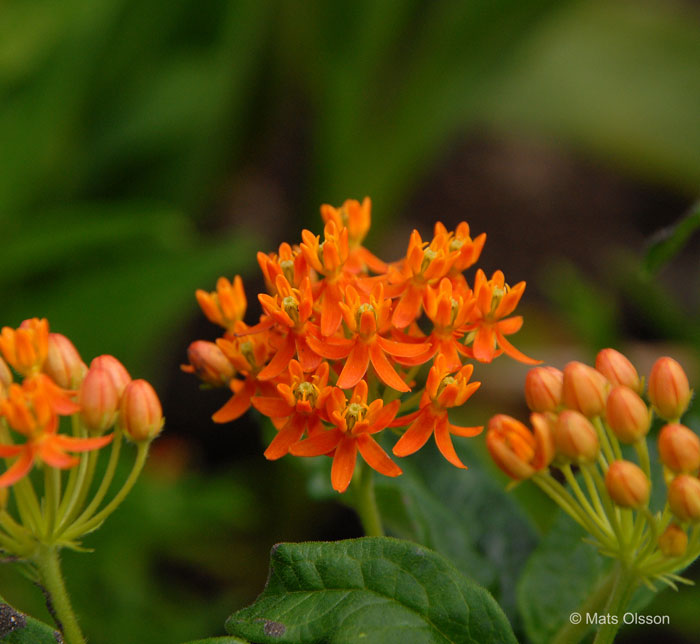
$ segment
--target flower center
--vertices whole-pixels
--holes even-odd
[[[318,387],[309,382],[305,381],[300,383],[294,390],[294,395],[297,400],[309,402],[313,406],[315,404],[319,394],[320,393]]]
[[[357,422],[359,422],[363,420],[368,408],[367,406],[360,403],[350,403],[346,408],[342,415],[346,418],[347,431],[351,431]]]

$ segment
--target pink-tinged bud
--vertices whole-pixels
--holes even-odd
[[[161,432],[164,422],[161,404],[155,391],[148,381],[140,379],[129,383],[124,392],[121,403],[120,423],[128,437],[135,442],[151,441]]]
[[[688,539],[686,532],[677,525],[672,522],[667,528],[663,534],[659,537],[658,542],[659,547],[663,554],[668,557],[679,557],[685,554],[687,549]]]
[[[527,404],[531,411],[536,412],[552,412],[556,410],[561,403],[562,395],[563,373],[559,370],[553,367],[536,367],[528,371],[525,381],[525,396]]]
[[[696,521],[700,520],[700,479],[686,474],[682,474],[675,477],[669,486],[668,491],[668,501],[670,508],[676,517],[683,521]]]
[[[609,385],[607,378],[591,367],[580,362],[573,361],[567,364],[564,370],[562,396],[565,407],[581,412],[585,416],[589,418],[603,414]]]
[[[91,367],[83,379],[79,392],[80,415],[83,423],[91,432],[101,434],[114,425],[117,417],[119,405],[119,392],[110,374],[106,369]]]
[[[578,463],[595,461],[599,451],[599,441],[595,428],[583,414],[574,410],[565,410],[559,416],[555,432],[555,443],[558,452],[571,461]]]
[[[621,353],[611,348],[607,348],[600,351],[596,357],[595,368],[614,386],[624,385],[628,387],[637,393],[641,393],[642,383],[637,371],[630,361]]]
[[[183,371],[196,374],[201,380],[213,386],[228,386],[230,381],[235,375],[236,371],[232,364],[216,344],[208,341],[199,340],[190,344],[188,348],[188,358],[191,364],[180,366]]]
[[[606,404],[606,421],[619,440],[626,444],[632,444],[644,437],[648,433],[651,423],[651,412],[640,396],[627,386],[620,385],[613,388],[608,396]]]
[[[605,482],[609,495],[616,504],[625,508],[640,508],[646,505],[649,499],[651,483],[642,470],[634,463],[624,460],[617,460],[610,464],[605,477]]]
[[[102,355],[93,359],[91,363],[91,368],[100,368],[107,371],[115,384],[119,397],[123,394],[124,390],[131,380],[131,376],[121,362],[112,355]]]
[[[678,420],[687,409],[691,396],[688,379],[681,365],[670,357],[662,357],[657,360],[653,366],[649,377],[648,394],[656,412],[660,417],[666,420]]]
[[[544,417],[538,414],[533,414],[533,422],[534,434],[523,423],[507,415],[500,414],[493,417],[489,422],[486,438],[486,443],[492,458],[498,467],[510,477],[516,480],[524,480],[534,475],[536,471],[546,468],[552,460],[554,454],[553,443],[550,426]],[[534,416],[539,416],[535,421]]]
[[[65,389],[74,389],[78,388],[87,371],[87,366],[82,360],[77,350],[71,341],[64,335],[57,333],[50,333],[48,341],[48,354],[42,370],[54,380],[56,384]]]
[[[690,428],[678,423],[672,423],[664,426],[659,435],[658,443],[660,459],[666,467],[676,473],[696,473],[700,467],[700,439]]]

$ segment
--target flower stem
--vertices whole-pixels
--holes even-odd
[[[639,579],[634,572],[627,569],[619,563],[615,571],[615,584],[604,611],[611,619],[606,623],[601,626],[594,640],[594,644],[612,644],[622,622],[621,617],[635,590],[638,584]],[[613,615],[616,619],[612,619]]]
[[[373,471],[371,467],[361,464],[356,481],[354,490],[355,508],[359,517],[366,536],[383,536],[385,535],[376,499],[374,487]]]
[[[60,568],[60,563],[57,549],[53,546],[41,544],[38,549],[33,559],[41,578],[44,587],[50,599],[51,604],[50,608],[67,644],[85,644],[85,639],[81,631],[71,605]]]

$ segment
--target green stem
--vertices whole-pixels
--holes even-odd
[[[577,610],[577,613],[581,616],[581,620],[575,624],[571,620],[567,620],[553,638],[552,644],[577,644],[582,641],[583,637],[590,628],[590,624],[586,620],[587,615],[600,613],[608,600],[616,582],[616,574],[614,570],[604,578],[593,592]]]
[[[631,571],[627,570],[622,564],[618,564],[615,573],[615,584],[607,604],[604,610],[605,614],[611,617],[613,616],[617,619],[611,619],[606,623],[601,626],[594,640],[594,644],[611,644],[613,641],[622,623],[621,617],[635,590],[639,581],[638,577]]]
[[[41,544],[34,556],[33,560],[38,570],[43,585],[50,599],[52,612],[57,623],[64,636],[66,644],[85,644],[85,639],[78,624],[76,616],[72,609],[61,571],[57,549],[52,546]]]
[[[647,443],[644,436],[634,443],[634,447],[636,451],[640,464],[647,477],[651,480],[651,474],[650,461]]]
[[[610,530],[606,516],[604,522],[602,519],[594,509],[578,483],[573,473],[569,464],[567,464],[561,469],[570,487],[573,491],[580,504],[587,514],[604,534]]]
[[[616,456],[613,452],[608,432],[605,429],[599,416],[592,419],[592,421],[598,435],[602,453],[604,453],[607,462],[610,463],[616,460]],[[619,452],[620,449],[618,443],[617,448]]]
[[[148,452],[149,443],[144,442],[137,445],[137,456],[131,471],[121,490],[115,496],[106,506],[90,519],[88,514],[87,509],[76,522],[69,527],[61,537],[62,540],[70,541],[80,536],[89,532],[96,527],[103,521],[119,506],[135,484],[144,466]]]
[[[59,469],[44,464],[45,488],[45,519],[44,523],[45,529],[45,538],[50,541],[56,525],[57,513],[59,505],[61,492],[61,473]]]
[[[372,468],[362,463],[356,481],[354,490],[355,498],[355,509],[359,517],[366,536],[383,536],[385,535],[376,499],[374,487],[374,474]]]

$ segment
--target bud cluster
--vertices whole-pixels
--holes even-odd
[[[145,447],[162,430],[163,419],[159,400],[150,384],[143,380],[132,380],[125,367],[114,356],[106,355],[95,358],[88,367],[71,341],[64,335],[50,332],[47,320],[35,318],[24,322],[16,329],[4,327],[0,334],[0,457],[5,459],[6,467],[0,476],[0,490],[14,489],[19,520],[13,522],[17,527],[6,533],[7,522],[0,521],[0,544],[4,550],[19,556],[30,553],[38,542],[72,544],[73,540],[90,529],[96,517],[103,521],[104,515],[98,509],[114,473],[114,466],[108,468],[97,496],[87,505],[99,450],[111,444],[112,453],[118,455],[123,435]],[[31,474],[36,467],[45,471],[44,498],[38,500]]]
[[[490,421],[486,439],[492,459],[510,478],[517,480],[530,479],[549,495],[575,520],[590,532],[602,552],[633,564],[645,579],[657,578],[672,585],[674,573],[700,554],[700,437],[679,421],[689,406],[692,395],[687,376],[679,363],[669,357],[658,358],[645,382],[634,366],[624,355],[613,349],[604,349],[597,356],[594,367],[578,362],[569,362],[562,371],[552,367],[537,367],[530,370],[525,381],[525,398],[531,410],[532,432],[516,420],[503,415],[494,416]],[[658,453],[668,486],[666,510],[655,515],[648,508],[651,491],[651,467],[646,439],[655,416],[665,422],[658,435]],[[550,474],[550,468],[557,468],[566,481],[566,487]],[[637,455],[637,463],[631,459],[630,450]]]

